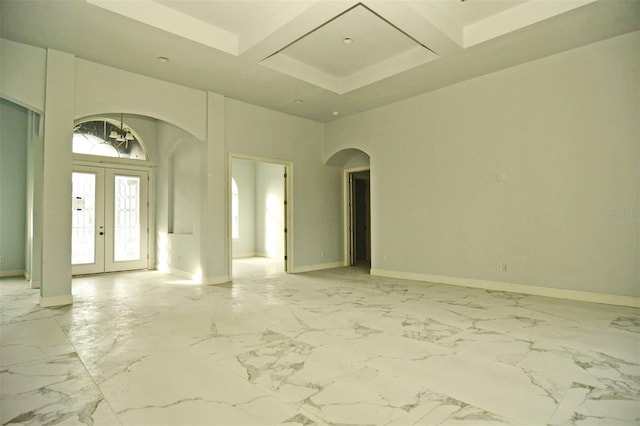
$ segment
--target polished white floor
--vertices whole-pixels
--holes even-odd
[[[570,424],[631,425],[640,423],[640,311],[636,309],[373,277],[360,269],[345,268],[295,275],[267,271],[261,277],[258,266],[236,264],[234,284],[199,286],[179,278],[151,271],[78,278],[73,281],[74,306],[56,309],[39,309],[37,291],[27,289],[24,280],[1,279],[1,419],[3,424],[187,425],[362,424],[486,425],[491,424]]]

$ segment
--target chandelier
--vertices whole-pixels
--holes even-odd
[[[109,138],[113,139],[120,144],[124,142],[125,146],[125,149],[128,149],[128,142],[135,139],[130,129],[124,127],[123,122],[123,115],[121,112],[120,123],[120,128],[112,129],[109,135]]]

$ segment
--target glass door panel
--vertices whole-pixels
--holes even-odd
[[[147,260],[148,234],[147,226],[148,214],[148,173],[143,171],[107,169],[106,178],[106,222],[112,230],[111,236],[105,240],[106,246],[105,271],[116,271],[147,268],[148,264]]]
[[[85,274],[102,272],[104,268],[104,257],[102,237],[99,232],[103,232],[103,179],[104,174],[102,169],[87,167],[75,167],[72,176],[72,273],[77,274]]]
[[[72,204],[72,265],[95,263],[95,203],[96,175],[93,173],[86,173],[74,172],[72,179],[73,191]]]
[[[148,268],[148,172],[144,171],[113,169],[89,166],[75,166],[72,175],[72,271],[73,275],[119,271]]]
[[[114,208],[114,262],[122,261],[139,260],[140,256],[141,221],[140,198],[140,177],[136,176],[121,176],[114,176],[115,193]]]

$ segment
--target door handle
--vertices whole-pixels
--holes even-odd
[[[104,235],[104,231],[100,231],[99,234],[100,235]]]

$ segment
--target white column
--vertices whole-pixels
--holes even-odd
[[[204,151],[200,158],[202,190],[202,197],[200,217],[200,260],[202,272],[202,282],[208,284],[222,283],[230,281],[229,270],[228,236],[227,197],[227,164],[224,139],[224,96],[209,92],[207,98],[207,137],[205,141]]]
[[[73,303],[71,291],[71,213],[72,135],[74,111],[74,96],[75,60],[73,55],[49,49],[47,53],[46,88],[44,123],[44,142],[42,176],[43,181],[42,202],[42,276],[40,305],[46,307],[67,305]]]

